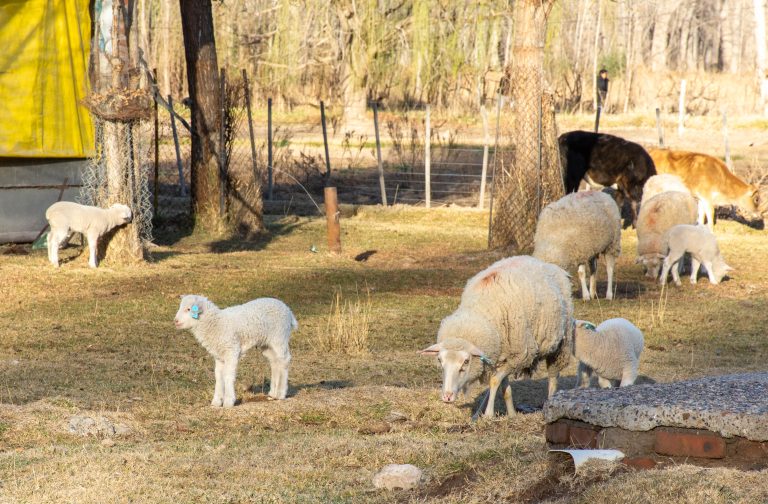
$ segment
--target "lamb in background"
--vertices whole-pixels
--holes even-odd
[[[690,280],[691,284],[696,284],[698,272],[701,264],[705,267],[711,284],[718,284],[726,274],[734,269],[726,264],[721,254],[715,237],[711,231],[702,225],[676,225],[667,232],[664,239],[668,252],[663,262],[663,267],[660,279],[662,286],[666,283],[668,275],[671,268],[674,282],[677,286],[681,285],[678,268],[676,266],[683,257],[686,252],[690,254],[692,263]]]
[[[689,194],[676,191],[666,191],[651,198],[641,207],[636,230],[638,239],[637,251],[638,257],[636,263],[642,263],[646,269],[646,276],[657,279],[661,263],[666,255],[666,250],[664,246],[664,236],[669,229],[678,224],[695,224],[697,216],[697,201]]]
[[[641,202],[641,206],[654,196],[663,192],[672,191],[676,191],[690,194],[690,191],[679,176],[665,173],[663,174],[659,174],[649,178],[645,184],[643,190],[643,194]]]
[[[46,210],[46,215],[50,228],[48,236],[48,256],[50,261],[55,267],[59,267],[58,249],[67,241],[73,231],[81,233],[87,238],[89,247],[89,267],[97,268],[97,246],[99,238],[116,227],[131,222],[132,218],[132,212],[128,206],[121,204],[115,204],[106,209],[69,202],[56,202]]]
[[[623,318],[613,318],[605,321],[596,327],[589,322],[577,320],[575,324],[573,355],[579,360],[576,387],[586,388],[590,386],[591,376],[593,372],[597,375],[600,387],[607,388],[614,386],[616,382],[620,382],[621,387],[634,384],[637,377],[640,357],[644,344],[643,334],[634,324]]]
[[[611,197],[601,191],[584,191],[569,194],[545,207],[540,214],[534,238],[534,248],[533,256],[540,260],[554,264],[566,270],[577,267],[584,301],[597,297],[596,282],[597,257],[602,254],[606,260],[607,280],[606,299],[613,299],[613,276],[615,263],[621,252],[621,219],[619,209]],[[587,289],[586,276],[586,265],[590,267],[590,285]]]
[[[494,403],[498,388],[502,387],[508,415],[515,415],[508,375],[531,374],[540,360],[546,362],[549,379],[549,398],[556,392],[559,372],[568,364],[573,328],[571,286],[567,273],[560,268],[529,256],[516,256],[498,261],[474,276],[467,282],[458,309],[443,320],[438,331],[437,343],[421,351],[422,355],[437,356],[443,370],[442,400],[447,403],[455,402],[459,391],[466,393],[468,387],[478,381],[490,383],[484,416],[491,417],[494,413]],[[484,400],[476,415],[483,409]]]
[[[633,226],[638,219],[638,206],[641,200],[645,182],[656,173],[653,161],[643,147],[638,144],[613,135],[578,130],[565,133],[558,138],[561,160],[564,167],[564,178],[566,193],[576,192],[582,179],[588,178],[591,185],[598,184],[606,187],[616,184],[618,189],[615,197],[620,209],[626,199],[630,202]]]
[[[186,295],[181,298],[180,306],[174,320],[177,330],[189,329],[198,341],[215,359],[215,390],[211,405],[215,407],[232,407],[236,400],[235,381],[239,359],[251,348],[257,347],[268,360],[271,368],[271,377],[269,397],[273,399],[285,399],[288,388],[288,369],[291,358],[289,344],[291,332],[299,326],[289,307],[281,301],[273,298],[260,298],[244,304],[221,309],[205,297],[197,295]]]

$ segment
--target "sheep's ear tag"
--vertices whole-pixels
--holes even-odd
[[[191,306],[191,315],[193,319],[199,319],[200,311],[200,309],[198,305],[196,304]]]
[[[592,331],[596,331],[596,326],[591,323],[587,322],[585,322],[581,325],[587,329],[591,330]]]
[[[490,366],[491,364],[492,366],[492,361],[487,357],[485,355],[481,355],[479,358],[481,361],[483,363]]]

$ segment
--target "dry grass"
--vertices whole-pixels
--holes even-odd
[[[47,264],[44,252],[0,257],[0,502],[48,503],[133,502],[571,502],[614,503],[619,494],[625,502],[766,502],[768,473],[684,467],[639,473],[618,471],[574,477],[552,466],[544,449],[542,414],[535,413],[471,424],[469,418],[478,390],[454,408],[439,401],[439,370],[415,352],[433,341],[440,320],[456,308],[465,280],[500,256],[485,250],[487,212],[457,209],[369,208],[342,220],[344,253],[339,257],[325,253],[323,219],[266,218],[270,236],[259,243],[215,242],[196,236],[179,237],[153,251],[153,260],[140,268],[87,268],[86,257],[72,248],[62,252],[69,260],[56,272]],[[634,263],[636,240],[633,230],[624,231],[615,302],[575,302],[576,316],[597,322],[617,315],[631,319],[647,334],[641,367],[642,380],[668,381],[711,374],[766,369],[768,271],[763,266],[768,247],[764,233],[724,220],[715,228],[726,260],[737,269],[722,285],[669,286],[663,294]],[[179,293],[202,293],[224,307],[262,296],[280,297],[292,307],[301,325],[293,340],[289,400],[277,402],[259,401],[269,374],[265,360],[256,352],[243,358],[237,381],[241,404],[228,411],[207,407],[213,389],[213,362],[188,333],[175,331],[172,322]],[[416,492],[375,492],[370,478],[388,463],[412,463],[426,470],[426,485]],[[74,414],[105,416],[132,429],[108,447],[99,438],[77,437],[66,432],[67,420]],[[366,335],[363,353],[343,354],[318,349],[318,334],[332,334],[336,324]],[[546,397],[546,381],[542,373],[514,384],[515,403],[540,406]],[[573,387],[575,365],[570,366],[560,385]],[[353,260],[358,254],[372,251],[365,263]]]
[[[371,313],[372,309],[370,292],[367,288],[363,300],[356,285],[354,300],[343,299],[341,288],[336,290],[327,319],[325,330],[319,332],[317,336],[317,349],[329,352],[348,354],[364,354],[369,352],[369,337]]]

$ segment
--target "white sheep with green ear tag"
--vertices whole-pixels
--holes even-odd
[[[496,262],[470,279],[465,287],[458,309],[443,320],[438,331],[437,342],[421,351],[422,355],[437,357],[443,370],[442,400],[447,403],[455,402],[459,392],[465,392],[474,382],[486,382],[490,384],[486,408],[482,402],[476,416],[483,410],[486,417],[493,417],[495,396],[501,386],[508,415],[515,414],[508,377],[529,374],[542,361],[546,362],[549,379],[549,397],[556,391],[559,372],[569,363],[573,326],[573,310],[570,279],[563,269],[528,256],[516,256]]]
[[[205,297],[197,295],[186,295],[181,297],[179,309],[175,317],[175,327],[180,330],[189,329],[198,341],[215,359],[215,390],[211,405],[215,407],[232,407],[236,400],[235,381],[239,359],[250,349],[255,347],[268,359],[271,369],[271,377],[269,397],[273,399],[285,399],[288,388],[288,369],[291,358],[289,343],[291,332],[299,326],[290,308],[280,300],[272,298],[260,298],[244,304],[221,309]]]
[[[592,373],[597,374],[600,387],[607,388],[614,386],[618,383],[622,387],[634,384],[638,374],[640,356],[644,345],[644,339],[642,331],[629,321],[623,318],[613,318],[605,321],[597,326],[587,321],[577,320],[575,324],[573,343],[573,354],[579,361],[577,372],[577,387],[585,388],[589,387]]]

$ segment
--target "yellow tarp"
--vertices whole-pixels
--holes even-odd
[[[0,0],[0,156],[31,157],[83,157],[93,154],[94,137],[93,126],[89,112],[79,103],[87,95],[88,81],[87,67],[90,43],[89,0]]]

